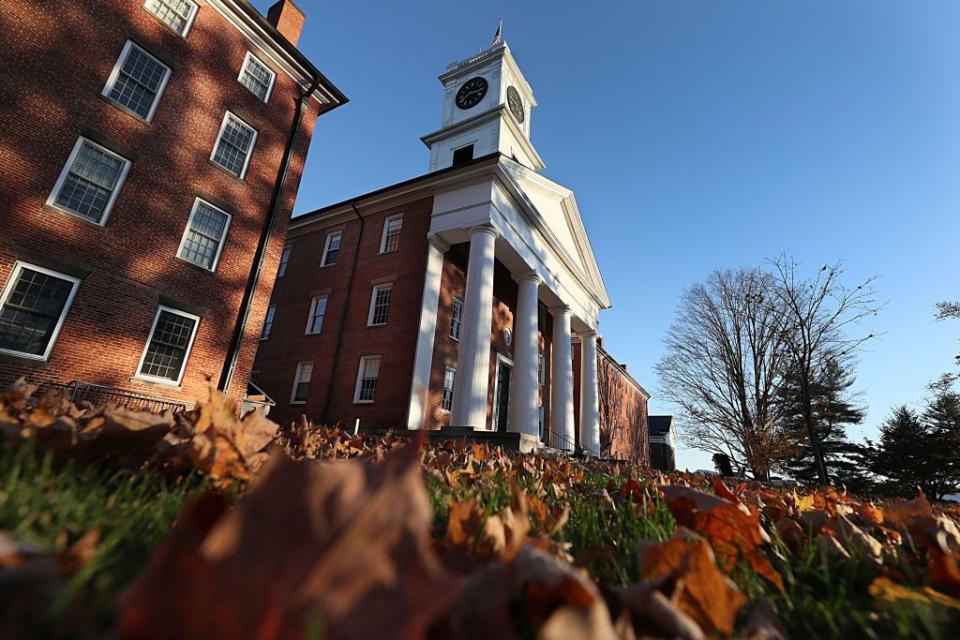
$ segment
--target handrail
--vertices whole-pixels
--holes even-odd
[[[50,387],[64,389],[72,402],[88,401],[93,404],[111,403],[128,408],[161,412],[168,409],[175,413],[185,411],[188,407],[187,403],[159,396],[154,396],[78,380],[74,380],[67,383],[50,383]]]

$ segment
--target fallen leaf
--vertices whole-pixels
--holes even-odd
[[[960,600],[939,592],[929,587],[917,589],[898,584],[886,576],[879,576],[873,580],[869,588],[870,595],[876,599],[887,602],[910,601],[928,605],[936,605],[960,611]]]

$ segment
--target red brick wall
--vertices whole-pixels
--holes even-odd
[[[260,371],[260,385],[278,404],[270,413],[278,421],[292,420],[303,414],[315,421],[352,425],[357,417],[365,427],[401,427],[405,425],[420,316],[432,198],[426,198],[364,216],[362,232],[360,222],[354,217],[342,223],[294,231],[287,242],[293,247],[285,275],[277,280],[272,303],[278,305],[270,337],[261,342],[255,365]],[[362,355],[382,355],[381,370],[374,404],[353,404],[359,360]],[[385,326],[366,327],[373,283],[393,282],[388,322]],[[291,405],[290,400],[297,362],[313,361],[314,367],[306,405]],[[384,219],[399,212],[404,214],[398,251],[386,254],[379,254]],[[321,334],[304,335],[312,297],[321,294],[329,296]],[[334,230],[344,231],[336,265],[320,267],[326,235]],[[339,354],[334,358],[339,337]]]
[[[602,457],[634,461],[646,465],[650,464],[648,421],[648,399],[630,377],[617,366],[606,351],[598,348],[598,383],[601,433],[600,437]],[[579,421],[581,366],[581,343],[573,343],[574,387],[574,416],[576,439],[579,444]]]
[[[190,401],[206,395],[206,377],[219,378],[274,187],[300,89],[280,68],[267,105],[235,81],[248,48],[246,38],[203,2],[187,39],[179,37],[135,2],[124,0],[77,0],[65,3],[15,2],[0,13],[0,27],[4,34],[4,73],[0,83],[0,197],[3,232],[0,236],[0,284],[5,284],[17,257],[32,262],[37,254],[86,272],[49,362],[37,364],[0,356],[0,381],[25,373],[36,378],[91,381]],[[80,134],[90,137],[133,161],[105,227],[99,227],[44,205]],[[132,381],[161,296],[203,313],[181,388]],[[173,69],[151,124],[145,123],[99,96],[126,40],[130,38]],[[256,350],[251,338],[259,333],[318,108],[312,103],[305,115],[278,221],[268,247],[264,278],[254,298],[251,317],[231,389],[234,396],[241,394]],[[194,200],[199,195],[233,214],[217,271],[212,273],[175,258]],[[245,179],[238,179],[208,162],[225,110],[229,109],[260,132]]]

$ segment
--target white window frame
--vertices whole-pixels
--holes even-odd
[[[464,302],[463,298],[454,295],[451,307],[451,319],[449,335],[450,338],[457,342],[460,342],[460,335],[462,331],[463,318]],[[454,330],[455,322],[459,322],[457,327],[456,336]],[[459,318],[456,311],[458,304],[460,309]]]
[[[444,376],[441,388],[441,404],[440,408],[442,413],[448,414],[452,411],[453,395],[456,383],[456,367],[451,365],[447,365],[444,370]],[[446,395],[447,387],[446,388],[447,374],[452,372],[453,384],[450,388],[451,402],[450,401],[451,406],[449,409],[443,406]]]
[[[266,315],[265,314],[264,322],[259,339],[259,341],[265,341],[269,338],[275,318],[277,304],[269,304]],[[264,333],[264,329],[266,329],[266,333]]]
[[[388,253],[387,248],[388,231],[390,223],[397,220],[401,220],[401,231],[402,227],[403,214],[396,214],[386,217],[384,220],[381,238],[379,254],[384,254]],[[399,238],[398,240],[398,246],[396,249],[389,251],[390,254],[399,250]]]
[[[314,331],[312,330],[314,323],[316,309],[320,300],[324,300],[324,312],[323,316],[325,321],[326,311],[326,304],[328,299],[328,295],[321,295],[313,296],[311,300],[310,310],[308,315],[305,335],[320,335],[322,332],[322,327],[323,323],[322,321],[320,330]]]
[[[340,244],[337,249],[338,253],[337,256],[339,259],[339,252],[342,247],[342,242],[343,230],[336,230],[328,233],[325,240],[324,247],[321,258],[321,267],[328,267],[336,265],[336,261],[328,264],[327,259],[333,237],[339,236]]]
[[[378,361],[377,387],[379,387],[379,381],[382,368],[382,355],[369,355],[360,357],[355,387],[354,404],[372,404],[375,402],[376,388],[374,391],[374,398],[361,400],[360,398],[361,386],[363,375],[367,362],[372,361]]]
[[[181,310],[163,305],[158,305],[152,325],[142,349],[142,353],[137,365],[134,379],[167,385],[173,385],[180,386],[184,375],[198,330],[201,318],[197,315],[188,313]],[[187,346],[180,371],[176,381],[166,378],[142,374],[141,372],[146,355],[160,316],[163,311],[195,320],[193,331]]]
[[[281,259],[278,268],[277,278],[281,278],[285,275],[292,252],[292,244],[285,244],[281,255]]]
[[[46,204],[64,213],[88,223],[102,227],[106,225],[116,200],[120,192],[131,165],[131,161],[115,152],[85,137],[79,136],[47,200]],[[95,221],[62,207],[56,203],[57,197],[84,143],[87,143],[122,161],[122,166],[113,191],[106,205],[99,221]]]
[[[185,39],[186,39],[191,29],[195,19],[199,11],[199,4],[194,0],[186,0],[194,6],[190,15],[185,23],[183,33],[180,33],[175,30],[169,25],[161,20],[157,15],[147,7],[150,1],[151,0],[145,0],[142,7],[152,16],[165,27]]]
[[[71,282],[72,288],[57,323],[51,332],[47,346],[42,355],[32,354],[9,349],[0,348],[0,353],[13,355],[22,358],[39,361],[48,361],[69,311],[71,305],[79,287],[81,280],[75,277],[29,263],[21,261],[17,261],[0,295],[0,310],[6,304],[9,297],[12,293],[21,273],[24,268],[42,273],[46,275]]]
[[[107,98],[115,106],[137,118],[148,123],[151,123],[172,73],[171,68],[155,56],[142,47],[130,40],[127,40],[102,92],[102,96]],[[142,53],[152,59],[166,70],[157,91],[153,102],[145,118],[131,109],[110,98],[111,93],[119,77],[123,64],[129,53],[131,47],[135,47]]]
[[[245,178],[255,148],[259,133],[257,129],[238,116],[230,110],[226,110],[221,123],[209,160],[213,164],[229,174],[242,180]],[[249,150],[245,158],[242,170],[239,175],[235,174],[230,170],[225,167],[214,160],[218,148],[224,131],[228,121],[231,116],[248,128],[253,132]]]
[[[373,327],[386,326],[389,319],[389,309],[393,302],[392,295],[393,282],[392,282],[373,285],[372,289],[371,298],[368,313],[368,318],[367,327]],[[391,299],[387,306],[387,312],[388,320],[381,323],[373,323],[375,312],[375,304],[378,291],[389,290],[391,291]]]
[[[296,400],[296,394],[298,386],[302,383],[305,382],[309,385],[312,381],[312,375],[314,368],[314,361],[302,361],[297,363],[294,380],[291,391],[289,404],[294,405],[302,405],[306,404],[306,400]],[[310,379],[305,381],[301,380],[302,372],[303,374],[304,365],[310,365]]]
[[[270,73],[270,81],[267,90],[266,95],[261,101],[268,104],[276,78],[276,72],[250,51],[247,51],[237,79],[238,83],[260,100],[261,98],[241,82],[247,66],[252,58]]]
[[[211,272],[215,272],[218,266],[220,257],[223,249],[232,218],[231,214],[226,211],[199,197],[196,197],[177,252],[177,258],[187,263]],[[184,258],[180,254],[183,249],[185,244],[198,208],[201,202],[210,207],[225,215],[227,218],[212,265],[209,268],[195,263]]]

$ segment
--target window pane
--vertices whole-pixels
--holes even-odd
[[[167,379],[173,381],[178,381],[185,362],[187,352],[196,324],[196,320],[165,310],[161,310],[148,346],[140,374]]]
[[[247,88],[262,100],[266,102],[273,78],[273,72],[264,65],[259,60],[252,56],[247,56],[240,78],[241,84]]]
[[[163,22],[177,33],[183,35],[189,22],[191,16],[197,5],[190,0],[147,0],[145,7]]]
[[[453,394],[455,382],[455,370],[451,368],[447,368],[445,372],[443,384],[441,408],[445,411],[450,411],[452,407]]]
[[[450,337],[459,340],[461,331],[463,307],[463,301],[458,298],[453,299]]]
[[[276,305],[272,305],[268,307],[268,308],[261,335],[261,339],[267,339],[271,331],[276,309]]]
[[[320,333],[322,326],[325,313],[325,309],[327,301],[327,297],[317,297],[312,300],[310,322],[308,332],[311,333]]]
[[[335,265],[341,243],[342,235],[341,231],[332,234],[328,235],[326,242],[326,249],[322,261],[323,266]]]
[[[232,115],[228,113],[225,125],[218,141],[213,161],[238,177],[242,175],[245,164],[252,147],[254,135],[254,130]]]
[[[27,354],[41,356],[45,353],[54,330],[63,312],[73,287],[73,282],[62,279],[27,268],[22,268],[6,301],[0,309],[0,348]]]
[[[309,390],[309,386],[312,376],[313,362],[304,362],[298,364],[295,379],[293,396],[292,400],[295,402],[305,402],[308,396]]]
[[[397,250],[399,246],[399,241],[402,225],[402,216],[396,218],[388,219],[385,224],[381,252],[386,253],[392,252]]]
[[[216,209],[200,200],[191,219],[180,254],[181,258],[208,269],[213,268],[228,221],[228,215]]]
[[[162,64],[135,46],[131,46],[123,62],[118,76],[109,94],[110,99],[129,109],[141,117],[146,119],[150,113],[167,70]]]
[[[370,324],[375,325],[385,324],[387,322],[392,290],[392,287],[374,287],[373,307]]]
[[[361,361],[361,370],[360,385],[358,393],[358,400],[363,401],[374,401],[379,372],[380,358],[374,358],[370,359],[364,358]]]
[[[290,245],[284,247],[282,254],[277,277],[281,277],[285,275],[285,274],[290,257],[292,249]]]
[[[83,141],[55,200],[57,205],[78,215],[98,223],[100,222],[124,166],[124,161],[87,142]]]

